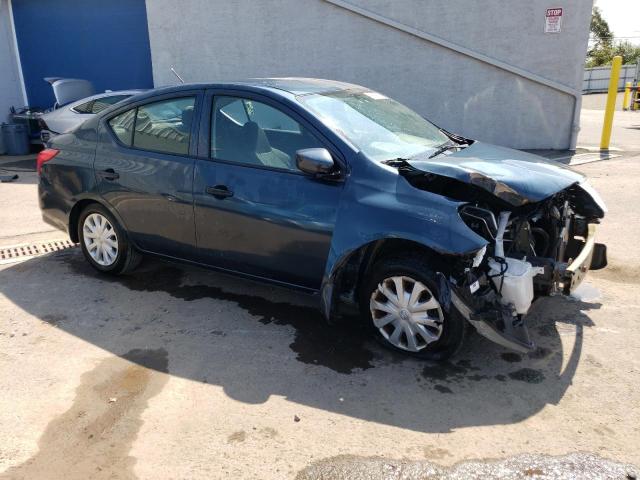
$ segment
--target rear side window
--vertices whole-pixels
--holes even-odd
[[[174,154],[188,154],[195,99],[195,97],[182,97],[148,104],[138,107],[136,117],[133,141],[133,146],[142,149]]]
[[[136,109],[134,108],[116,116],[109,120],[109,125],[116,136],[124,145],[131,146],[133,136],[134,124]]]
[[[74,107],[72,107],[72,110],[78,113],[81,113],[85,114],[87,113],[91,113],[91,109],[93,104],[93,100],[91,101],[90,101]]]
[[[90,113],[96,114],[99,113],[112,105],[129,97],[131,95],[112,95],[114,96],[109,96],[101,98],[94,100],[92,106],[91,104]]]
[[[73,107],[73,110],[78,113],[87,114],[95,114],[99,113],[107,108],[112,105],[118,102],[130,97],[132,95],[113,95],[95,99],[77,106]]]

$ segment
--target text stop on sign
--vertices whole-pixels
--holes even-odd
[[[563,12],[563,8],[550,8],[546,10],[545,19],[545,33],[560,33],[561,29]]]

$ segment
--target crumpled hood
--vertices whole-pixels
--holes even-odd
[[[416,169],[441,176],[452,178],[478,187],[488,191],[494,195],[512,205],[517,206],[540,201],[572,185],[583,181],[584,177],[578,173],[559,163],[547,160],[539,156],[512,149],[479,142],[472,143],[472,145],[450,155],[444,154],[429,160],[407,160],[409,164]]]

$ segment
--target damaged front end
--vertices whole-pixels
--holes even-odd
[[[403,161],[393,161],[392,165],[415,187],[452,198],[460,201],[459,218],[474,232],[488,241],[486,247],[461,260],[447,273],[448,278],[442,275],[440,288],[442,297],[476,328],[479,333],[498,344],[525,353],[535,348],[526,328],[526,315],[533,301],[540,297],[558,294],[568,295],[580,284],[588,271],[604,268],[607,263],[605,246],[595,242],[595,228],[607,209],[597,194],[583,178],[542,199],[529,197],[514,183],[502,183],[481,172],[469,172],[465,179],[430,172]],[[528,179],[528,186],[535,185],[535,175]]]

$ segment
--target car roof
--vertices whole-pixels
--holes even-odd
[[[288,93],[295,96],[309,94],[323,93],[353,89],[365,89],[358,85],[338,81],[322,79],[297,77],[285,77],[281,78],[261,78],[233,81],[227,81],[211,83],[188,83],[172,86],[161,87],[147,91],[136,97],[140,99],[161,94],[168,94],[187,90],[217,88],[245,88],[248,90],[260,89],[258,90],[277,90]]]
[[[247,80],[242,82],[237,83],[255,87],[263,87],[279,89],[295,95],[313,94],[352,89],[362,89],[363,87],[345,82],[323,79],[296,77],[286,77],[282,78],[263,78]]]
[[[112,91],[104,92],[87,97],[82,98],[65,105],[65,107],[72,107],[77,106],[90,101],[102,98],[113,96],[119,96],[124,95],[131,96],[146,92],[149,90],[137,89],[133,89],[131,90],[124,90]]]

